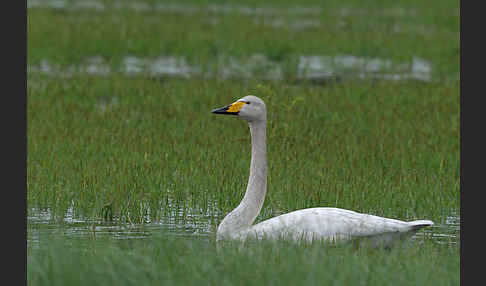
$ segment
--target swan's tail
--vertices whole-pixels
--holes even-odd
[[[417,231],[424,227],[431,226],[435,224],[432,221],[428,220],[416,220],[414,221],[410,221],[409,223],[413,231]]]

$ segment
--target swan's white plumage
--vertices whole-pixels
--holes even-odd
[[[431,225],[431,221],[426,220],[407,222],[375,216],[337,208],[319,207],[298,210],[272,218],[242,230],[231,233],[229,237],[243,240],[249,238],[268,238],[272,239],[287,238],[298,240],[312,241],[314,239],[322,239],[332,241],[349,240],[355,238],[364,237],[369,238],[377,242],[385,242],[389,244],[396,238],[402,238],[412,234],[421,227]]]
[[[408,222],[365,214],[343,209],[327,207],[318,207],[298,210],[269,219],[252,226],[262,207],[266,193],[267,172],[266,153],[266,110],[264,102],[260,98],[250,95],[242,98],[230,105],[213,111],[213,113],[236,115],[248,121],[250,129],[252,143],[250,173],[247,188],[244,197],[238,206],[223,219],[217,230],[217,240],[226,239],[233,239],[244,240],[250,238],[268,238],[272,239],[285,238],[310,241],[315,239],[337,241],[364,237],[369,238],[375,243],[383,243],[387,245],[399,238],[408,237],[423,227],[433,225],[431,220],[420,220]]]

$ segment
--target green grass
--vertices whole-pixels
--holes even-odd
[[[316,243],[312,245],[299,246],[282,242],[274,243],[264,242],[243,247],[225,246],[218,248],[212,243],[200,240],[184,239],[163,236],[141,241],[129,241],[99,240],[85,242],[84,248],[72,248],[72,243],[55,239],[44,247],[28,249],[27,279],[30,285],[205,285],[396,285],[459,285],[459,257],[458,248],[441,247],[429,241],[421,244],[405,245],[388,251],[379,249],[355,248],[350,245],[334,246]]]
[[[247,180],[250,157],[250,139],[246,123],[235,118],[217,117],[209,112],[214,108],[225,105],[246,94],[256,94],[267,100],[269,121],[268,135],[269,189],[263,213],[267,217],[277,212],[315,206],[333,206],[400,218],[425,217],[438,220],[451,210],[459,208],[459,88],[457,84],[435,84],[380,82],[348,82],[331,84],[327,87],[301,86],[255,82],[246,84],[226,81],[158,81],[140,77],[130,78],[116,76],[105,78],[78,77],[67,80],[41,76],[30,76],[28,82],[28,205],[49,206],[63,214],[72,202],[75,212],[86,217],[101,217],[104,206],[109,205],[115,218],[121,220],[141,221],[148,208],[153,219],[161,218],[164,210],[180,206],[226,213],[237,205],[242,196]]]

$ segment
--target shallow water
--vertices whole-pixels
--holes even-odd
[[[87,58],[79,64],[64,67],[44,59],[37,65],[28,64],[27,70],[31,73],[39,73],[57,76],[71,76],[79,74],[106,76],[112,73],[121,73],[129,76],[138,75],[145,75],[155,77],[176,77],[187,78],[198,77],[230,79],[247,79],[255,77],[268,80],[287,80],[286,76],[298,80],[327,80],[339,78],[379,78],[389,80],[413,80],[428,81],[432,79],[433,68],[431,63],[424,59],[416,57],[410,62],[395,62],[388,59],[359,57],[351,55],[328,56],[324,55],[302,55],[294,57],[290,62],[295,62],[295,68],[286,67],[284,63],[273,61],[261,54],[255,54],[245,58],[239,58],[228,56],[220,56],[212,63],[203,65],[191,64],[183,57],[163,56],[155,58],[144,58],[129,56],[122,58],[121,68],[115,69],[103,58],[99,56]]]
[[[447,215],[441,222],[435,222],[435,225],[424,229],[414,235],[413,239],[418,240],[422,239],[427,236],[429,237],[438,243],[445,244],[456,245],[460,243],[460,216],[458,212],[454,211]]]
[[[53,238],[59,238],[84,242],[92,241],[97,238],[105,238],[121,240],[142,240],[156,235],[161,236],[172,236],[199,239],[209,241],[212,231],[211,219],[204,216],[185,215],[186,219],[182,219],[179,217],[167,217],[158,222],[138,223],[128,223],[112,222],[100,220],[91,220],[79,218],[75,218],[72,214],[72,208],[69,208],[64,217],[60,220],[55,218],[49,209],[41,210],[30,208],[27,220],[27,242],[29,246],[35,248],[39,246]]]
[[[136,240],[145,239],[155,235],[170,236],[176,236],[206,240],[210,240],[215,235],[216,227],[212,215],[206,214],[185,214],[184,219],[182,216],[183,209],[179,210],[171,211],[170,215],[157,222],[139,223],[128,223],[110,222],[99,220],[87,220],[73,216],[72,208],[69,208],[64,216],[61,220],[56,220],[49,209],[41,210],[30,207],[27,219],[27,242],[31,247],[35,247],[41,244],[46,239],[53,236],[69,239],[87,240],[97,238],[129,239]],[[417,233],[411,240],[420,241],[427,237],[441,244],[455,245],[459,243],[460,237],[460,218],[457,212],[453,212],[440,222]]]

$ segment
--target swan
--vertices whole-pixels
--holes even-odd
[[[369,238],[374,245],[383,245],[388,246],[395,241],[409,237],[423,227],[432,226],[433,222],[429,220],[404,221],[355,212],[350,210],[330,207],[317,207],[298,210],[274,217],[254,225],[253,224],[263,205],[266,193],[267,182],[266,135],[266,108],[263,100],[253,95],[248,95],[227,106],[212,110],[213,114],[233,115],[248,121],[251,138],[251,158],[249,178],[245,194],[239,205],[235,209],[225,216],[217,228],[216,241],[227,240],[239,240],[267,238],[271,239],[288,238],[295,241],[305,240],[311,242],[315,239],[324,240],[335,242],[342,241],[349,241],[361,238]]]

